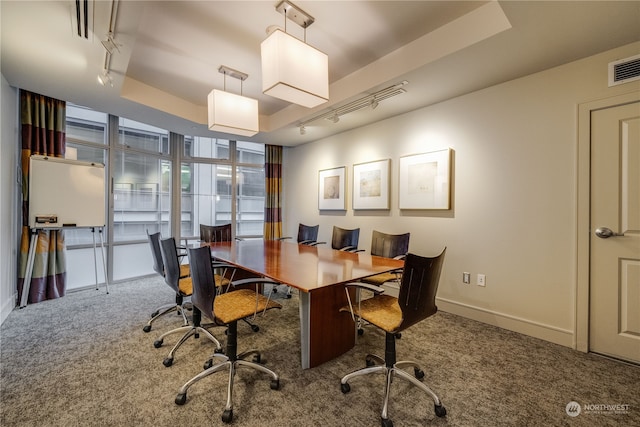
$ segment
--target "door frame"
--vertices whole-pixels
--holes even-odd
[[[640,90],[625,94],[579,104],[578,109],[577,191],[577,248],[576,253],[577,259],[575,303],[575,327],[573,348],[583,352],[589,352],[589,328],[590,308],[589,304],[590,288],[590,245],[591,233],[590,226],[591,214],[590,210],[591,196],[590,180],[591,176],[591,111],[603,109],[640,101]]]

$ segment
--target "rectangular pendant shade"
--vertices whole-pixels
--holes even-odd
[[[230,93],[225,91],[214,89],[208,94],[208,126],[210,130],[243,136],[252,136],[259,132],[258,105],[258,101],[254,99]]]
[[[263,93],[287,101],[310,108],[314,107],[328,101],[329,97],[328,78],[328,56],[322,52],[279,29],[274,31],[261,43]]]

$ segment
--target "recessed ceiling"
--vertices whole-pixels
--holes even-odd
[[[261,132],[248,140],[285,145],[297,145],[568,62],[612,48],[640,40],[640,1],[496,1],[302,1],[294,3],[316,19],[306,31],[291,21],[286,22],[286,31],[329,55],[330,102],[310,110],[261,94],[260,44],[266,37],[267,26],[285,26],[284,16],[275,10],[276,1],[118,1],[114,40],[121,46],[110,58],[114,87],[96,85],[96,77],[103,67],[105,50],[100,41],[107,37],[112,1],[93,1],[93,35],[86,42],[73,34],[73,1],[4,1],[0,2],[2,25],[2,74],[11,85],[186,134],[230,138],[207,130],[206,122],[206,96],[214,88],[223,89],[223,76],[216,71],[222,64],[250,75],[242,84],[242,94],[259,100]],[[299,134],[299,122],[402,80],[408,80],[407,92],[384,101],[375,109],[345,115],[337,124],[324,120],[307,127],[305,135]],[[240,81],[227,79],[226,90],[240,93]]]

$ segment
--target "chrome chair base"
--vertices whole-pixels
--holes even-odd
[[[167,314],[174,312],[178,312],[178,314],[182,316],[183,320],[183,326],[190,325],[186,315],[185,311],[190,309],[189,307],[176,305],[177,304],[167,304],[167,305],[160,307],[154,311],[146,324],[143,328],[144,332],[151,332],[153,322],[159,318]]]
[[[154,342],[154,347],[159,348],[161,347],[165,338],[172,334],[184,332],[183,336],[180,339],[173,347],[167,356],[163,361],[164,367],[169,367],[173,364],[174,356],[177,350],[189,337],[193,336],[198,339],[201,333],[208,339],[216,345],[216,351],[221,351],[222,349],[220,342],[206,329],[201,326],[190,325],[174,329],[163,334]]]
[[[233,418],[233,387],[235,374],[238,367],[243,366],[263,372],[271,377],[270,388],[274,390],[278,390],[280,386],[279,381],[279,376],[273,371],[260,364],[261,360],[260,352],[256,350],[249,350],[236,355],[237,343],[237,322],[233,322],[228,325],[227,334],[227,344],[226,348],[227,354],[214,353],[211,359],[209,359],[205,365],[206,369],[185,383],[180,389],[175,399],[176,405],[182,405],[186,403],[188,389],[194,384],[204,378],[217,372],[228,370],[227,401],[222,416],[223,423],[230,423]],[[253,361],[244,360],[253,354]],[[213,363],[216,358],[220,361],[215,364]]]
[[[341,380],[341,391],[345,394],[350,391],[349,381],[356,377],[371,374],[383,373],[385,376],[385,391],[381,416],[381,422],[383,427],[392,427],[393,423],[388,416],[389,399],[391,386],[394,378],[397,377],[409,382],[428,394],[433,400],[435,414],[439,417],[444,417],[446,414],[446,410],[439,398],[427,385],[420,381],[424,378],[424,372],[416,362],[410,361],[400,361],[395,363],[391,366],[386,365],[384,359],[376,355],[367,355],[366,360],[367,367],[355,371],[344,376]],[[403,369],[414,368],[414,376]]]

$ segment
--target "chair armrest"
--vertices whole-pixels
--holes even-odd
[[[231,282],[231,285],[235,287],[238,286],[250,284],[269,284],[280,285],[281,283],[268,278],[258,277],[254,278],[250,278],[242,279],[235,280]]]
[[[290,236],[285,236],[287,237],[280,237],[275,239],[275,240],[280,241],[288,239],[292,239],[291,238]]]
[[[356,287],[361,289],[365,289],[373,292],[374,294],[379,295],[385,292],[385,289],[381,287],[371,284],[360,282],[352,282],[345,284],[345,287]]]
[[[404,260],[406,258],[406,254],[400,254],[402,255],[398,255],[394,257],[393,258],[393,259],[400,260]]]
[[[315,246],[321,244],[326,244],[326,242],[309,241],[311,242],[310,243],[306,243],[306,245],[313,246]]]
[[[357,246],[348,246],[341,248],[340,251],[350,252],[351,253],[362,252],[365,250],[363,249],[358,249]]]

